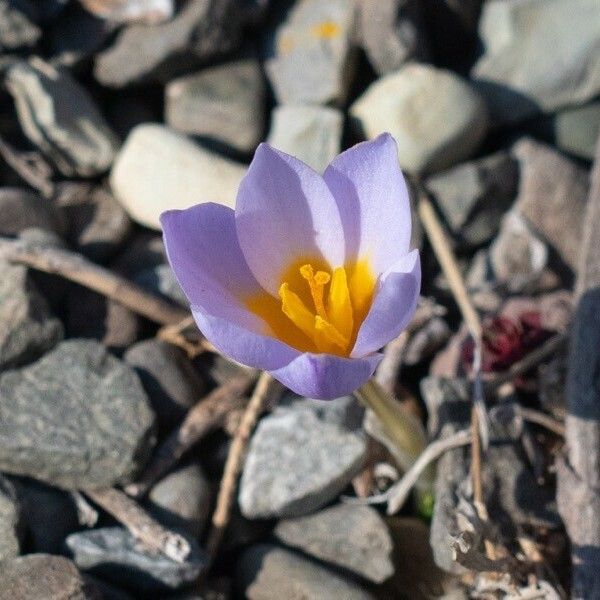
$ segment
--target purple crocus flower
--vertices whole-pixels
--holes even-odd
[[[388,133],[357,145],[337,156],[322,176],[297,159],[261,143],[238,191],[235,211],[219,204],[204,203],[185,210],[167,211],[160,217],[169,261],[191,305],[194,317],[202,333],[218,350],[234,360],[268,372],[293,391],[312,398],[329,399],[351,393],[370,378],[382,356],[378,351],[404,329],[414,313],[420,287],[420,264],[418,250],[409,251],[411,220],[408,192],[398,164],[396,143]]]

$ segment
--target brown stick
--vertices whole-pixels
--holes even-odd
[[[179,347],[184,350],[191,359],[204,352],[217,352],[213,345],[209,341],[204,338],[195,325],[193,315],[189,315],[182,320],[174,324],[165,325],[158,330],[156,337],[171,344]],[[191,327],[194,327],[195,339],[192,341],[187,338],[184,332]]]
[[[120,522],[138,539],[150,549],[161,552],[170,559],[179,563],[184,562],[191,552],[191,547],[188,541],[182,536],[165,528],[155,520],[132,499],[122,492],[113,488],[95,490],[85,490],[84,494]]]
[[[518,409],[518,413],[522,419],[529,422],[543,427],[561,437],[565,437],[566,433],[566,429],[565,424],[540,411],[519,406]]]
[[[240,408],[244,405],[244,395],[257,377],[257,372],[250,372],[234,378],[211,392],[202,400],[190,409],[183,421],[156,450],[152,461],[146,469],[140,480],[125,487],[125,491],[131,496],[138,497],[145,495],[151,487],[171,469],[187,451],[209,433],[222,425],[228,413],[233,410]]]
[[[470,298],[460,270],[446,235],[431,203],[425,193],[421,193],[418,207],[420,217],[433,249],[445,275],[452,293],[474,342],[475,346],[475,355],[473,363],[473,368],[475,380],[473,388],[474,400],[471,416],[471,431],[472,435],[471,454],[471,474],[473,486],[474,503],[481,519],[487,519],[482,488],[481,461],[481,448],[482,434],[487,443],[487,429],[485,419],[484,394],[481,377],[482,328],[481,320]],[[490,558],[494,557],[493,549],[486,543],[486,549]]]
[[[258,381],[253,394],[247,406],[230,448],[222,477],[215,510],[212,519],[212,528],[208,538],[207,547],[210,557],[214,559],[220,546],[225,529],[229,521],[232,503],[237,484],[237,480],[242,468],[245,457],[245,452],[253,430],[268,400],[272,400],[274,394],[279,394],[283,391],[283,387],[267,373],[263,372]]]
[[[28,266],[47,273],[56,274],[106,296],[122,304],[131,310],[155,322],[162,324],[177,323],[189,315],[187,310],[176,306],[150,293],[123,277],[88,260],[79,254],[65,250],[52,248],[39,248],[18,240],[0,238],[0,259]]]

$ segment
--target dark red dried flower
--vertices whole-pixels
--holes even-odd
[[[482,372],[498,372],[506,370],[514,363],[522,358],[529,352],[549,338],[552,332],[542,328],[540,312],[535,311],[530,311],[519,314],[518,322],[505,316],[497,316],[484,322],[483,331],[483,345]],[[473,343],[470,339],[463,345],[463,363],[465,370],[469,371],[471,367],[473,358]]]

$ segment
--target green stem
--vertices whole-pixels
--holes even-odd
[[[384,433],[397,451],[393,453],[404,470],[410,468],[427,445],[427,438],[421,422],[413,415],[404,410],[396,399],[386,392],[376,380],[372,379],[355,391],[355,395],[361,403],[374,412],[381,424]],[[435,469],[431,466],[423,472],[416,487],[417,499],[420,509],[431,506]]]

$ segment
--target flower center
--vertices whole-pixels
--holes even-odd
[[[296,261],[283,273],[279,290],[280,302],[265,292],[245,300],[248,308],[263,319],[272,334],[282,341],[303,352],[327,353],[345,357],[349,356],[356,339],[358,330],[370,308],[374,292],[376,281],[367,262],[360,261],[333,269],[322,260],[306,260]]]
[[[309,262],[300,267],[299,271],[309,288],[313,306],[307,306],[300,296],[291,289],[288,282],[283,282],[279,290],[279,295],[282,301],[281,310],[307,337],[313,341],[319,352],[347,355],[354,326],[353,314],[345,267],[336,268],[331,275],[327,271],[315,270]]]

